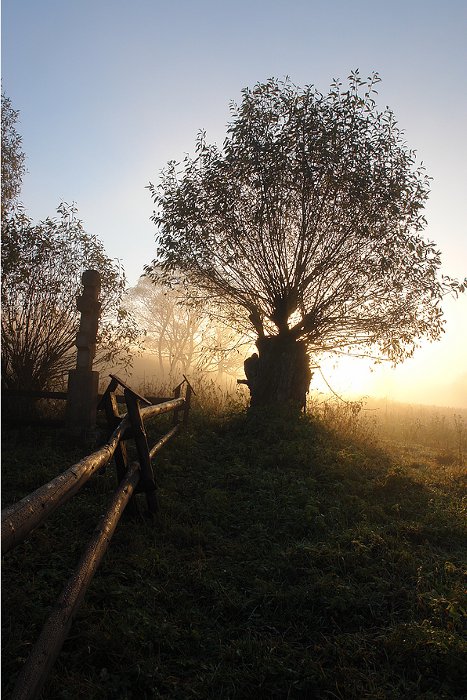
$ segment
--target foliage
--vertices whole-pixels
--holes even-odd
[[[79,319],[75,301],[80,289],[82,272],[86,269],[95,269],[101,273],[102,283],[101,299],[103,304],[98,339],[98,351],[95,364],[129,363],[131,347],[137,336],[136,327],[130,315],[120,307],[125,287],[125,275],[119,264],[107,256],[101,243],[96,237],[86,233],[74,207],[63,204],[58,209],[58,216],[35,224],[23,213],[19,212],[7,218],[3,223],[1,297],[2,309],[2,386],[7,388],[40,389],[54,387],[62,382],[67,371],[75,365],[75,342]]]
[[[126,295],[124,305],[132,314],[144,334],[144,351],[157,356],[159,380],[163,380],[166,374],[172,378],[178,378],[182,374],[216,373],[220,376],[231,374],[237,376],[243,363],[237,349],[246,340],[210,315],[208,303],[194,306],[189,303],[189,292],[185,285],[177,284],[169,287],[160,282],[154,282],[146,277],[141,277],[136,287],[130,289]]]
[[[440,251],[421,236],[425,223],[422,211],[428,195],[429,179],[409,148],[390,108],[378,111],[374,98],[377,73],[364,82],[356,71],[350,75],[347,90],[336,80],[326,96],[311,85],[301,89],[286,81],[272,80],[243,91],[242,104],[231,106],[232,118],[222,150],[206,142],[204,132],[199,133],[195,157],[168,164],[159,186],[148,185],[157,208],[152,218],[157,226],[157,256],[147,273],[183,275],[191,282],[192,295],[217,302],[222,315],[242,329],[253,327],[258,336],[277,334],[306,342],[311,352],[336,351],[366,352],[398,362],[412,353],[419,338],[438,339],[444,327],[440,302],[445,294],[463,292],[463,285],[444,276],[439,279]]]
[[[271,413],[259,423],[241,411],[225,416],[202,413],[195,407],[188,430],[165,448],[157,461],[161,511],[156,523],[141,519],[121,521],[44,692],[49,700],[121,698],[334,698],[363,699],[447,698],[460,700],[465,694],[465,600],[463,574],[465,567],[465,473],[457,466],[445,473],[429,455],[415,452],[406,460],[378,448],[377,441],[328,430],[322,422],[308,418],[290,425]],[[7,695],[42,625],[116,484],[110,468],[3,561],[4,690]],[[79,458],[59,436],[42,432],[29,435],[5,434],[3,498],[19,498]]]
[[[19,195],[22,182],[22,178],[25,172],[25,155],[22,150],[22,138],[17,131],[15,126],[18,120],[19,112],[13,109],[10,99],[2,92],[1,97],[1,177],[2,181],[1,212],[2,221],[7,214],[11,212]]]

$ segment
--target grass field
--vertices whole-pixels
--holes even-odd
[[[356,404],[313,403],[313,415],[291,424],[276,415],[252,416],[233,400],[194,410],[188,430],[167,447],[156,462],[162,511],[154,523],[143,516],[122,521],[81,608],[42,697],[53,700],[149,698],[382,698],[464,698],[467,687],[465,621],[466,519],[465,412],[393,408],[364,411]],[[113,469],[107,469],[20,547],[3,557],[3,685],[5,699],[53,603],[74,566],[114,487]],[[3,496],[6,503],[18,499],[77,460],[82,454],[55,431],[37,430],[29,434],[8,430],[3,437]]]

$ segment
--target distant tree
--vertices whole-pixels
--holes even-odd
[[[1,362],[2,366],[2,387],[31,390],[39,390],[56,387],[62,383],[67,371],[75,366],[76,356],[75,341],[79,320],[75,297],[80,293],[81,275],[84,269],[95,269],[101,273],[102,281],[101,297],[103,305],[99,331],[95,365],[129,364],[138,333],[130,314],[120,307],[125,287],[125,275],[119,264],[107,256],[101,243],[97,238],[86,233],[73,207],[63,204],[58,208],[58,216],[35,224],[22,212],[10,216],[3,222],[2,241],[1,317],[2,329]]]
[[[1,197],[1,213],[2,221],[7,214],[9,214],[18,198],[21,188],[23,176],[25,172],[25,155],[22,150],[22,138],[16,129],[16,124],[19,116],[19,112],[13,109],[10,99],[2,92],[1,95],[1,176],[2,180]]]
[[[144,335],[143,344],[144,351],[156,355],[159,378],[169,376],[175,379],[183,373],[200,372],[215,372],[220,377],[226,374],[238,374],[240,362],[237,348],[243,339],[236,333],[221,323],[215,323],[209,314],[208,304],[194,306],[187,303],[189,297],[185,285],[174,285],[171,289],[160,282],[156,284],[147,277],[141,277],[136,286],[127,292],[124,305],[132,315]]]
[[[310,378],[308,353],[337,352],[362,353],[399,362],[412,354],[420,338],[438,339],[444,327],[440,303],[444,295],[463,291],[463,285],[444,276],[439,278],[440,254],[434,243],[422,239],[425,220],[421,214],[429,192],[429,179],[409,148],[390,108],[378,112],[374,98],[377,74],[363,82],[356,70],[349,77],[348,89],[335,80],[326,96],[310,85],[301,90],[289,81],[272,80],[243,91],[242,104],[231,106],[232,118],[222,150],[208,143],[200,132],[194,158],[187,156],[182,165],[170,161],[159,186],[148,185],[157,208],[152,218],[158,227],[156,258],[146,271],[157,279],[158,272],[185,276],[195,297],[209,298],[229,322],[254,329],[259,356],[250,382],[251,402],[256,405],[287,401],[302,405]]]

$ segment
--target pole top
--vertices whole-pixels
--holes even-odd
[[[101,284],[101,277],[99,272],[95,270],[85,270],[82,275],[82,284],[85,286],[96,287],[100,288]]]

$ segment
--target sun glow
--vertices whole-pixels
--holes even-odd
[[[338,358],[327,357],[316,363],[319,366],[312,370],[314,373],[311,384],[311,390],[324,394],[335,393],[345,398],[362,398],[372,393],[374,388],[374,363],[369,359],[343,356]]]
[[[314,374],[311,384],[311,391],[329,395],[333,392],[346,399],[361,399],[368,396],[412,403],[467,408],[467,363],[465,359],[465,348],[467,344],[467,299],[463,297],[446,303],[446,331],[440,341],[431,343],[427,341],[423,341],[412,357],[396,367],[392,367],[389,363],[375,364],[370,360],[361,358],[341,357],[337,359],[328,357],[316,363],[321,369],[314,369]]]

